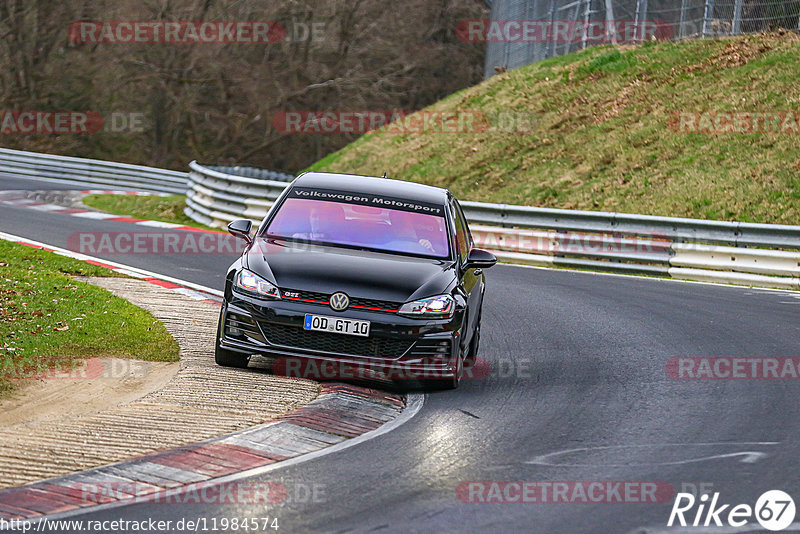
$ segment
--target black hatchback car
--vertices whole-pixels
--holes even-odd
[[[312,378],[379,378],[397,381],[410,380],[452,388],[457,387],[465,366],[475,359],[479,345],[485,278],[482,270],[497,263],[494,254],[475,248],[461,206],[448,190],[404,181],[354,175],[308,172],[295,179],[275,203],[255,234],[251,235],[252,221],[236,220],[227,227],[232,234],[249,242],[243,254],[228,270],[216,344],[215,361],[222,366],[247,367],[251,354],[262,354],[282,360],[287,370]]]

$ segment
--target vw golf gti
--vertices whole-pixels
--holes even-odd
[[[329,364],[358,373],[357,377],[381,378],[396,381],[408,380],[444,388],[455,388],[478,352],[485,281],[483,270],[497,263],[494,254],[475,248],[462,208],[448,190],[404,181],[352,175],[309,172],[297,177],[281,195],[253,236],[250,220],[236,220],[227,227],[232,234],[247,241],[246,249],[227,274],[215,352],[217,364],[245,368],[254,353],[284,360]]]

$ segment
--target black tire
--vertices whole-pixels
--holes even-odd
[[[221,366],[239,368],[245,368],[248,366],[250,355],[238,352],[227,350],[219,346],[219,340],[221,336],[225,311],[224,307],[220,312],[216,337],[217,341],[215,347],[215,363]]]
[[[439,379],[428,379],[423,382],[424,389],[429,390],[453,390],[457,388],[463,375],[464,367],[464,356],[460,354],[458,357],[455,375],[452,377],[443,377]]]
[[[473,337],[470,343],[470,346],[467,352],[466,359],[467,364],[470,365],[474,364],[476,361],[480,345],[481,326],[482,318],[482,312],[479,316],[478,320]]]
[[[444,380],[442,385],[442,389],[448,390],[452,390],[457,389],[463,376],[465,359],[465,355],[459,354],[455,373],[454,377]]]
[[[239,368],[247,368],[250,356],[250,355],[238,352],[231,351],[224,349],[217,345],[215,349],[215,362],[221,366]]]

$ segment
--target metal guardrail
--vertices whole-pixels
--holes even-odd
[[[800,288],[800,253],[773,249],[800,250],[800,226],[774,225],[615,213],[554,209],[462,201],[477,246],[491,250],[503,261],[542,266],[557,266],[617,272],[646,274],[770,287]],[[237,175],[191,162],[186,214],[202,223],[223,227],[233,219],[244,217],[261,220],[284,189],[289,178],[265,179]]]
[[[199,222],[212,226],[223,228],[232,220],[243,217],[252,218],[257,222],[265,217],[269,208],[294,177],[287,174],[265,171],[264,178],[231,174],[218,170],[231,168],[203,166],[192,160],[189,165],[191,171],[189,175],[189,187],[187,191],[187,207],[185,211],[186,215]]]
[[[471,202],[464,201],[462,205],[470,222],[506,227],[541,228],[557,230],[652,236],[679,242],[689,242],[722,244],[732,246],[748,246],[774,248],[800,249],[800,226],[762,224],[641,215],[621,213],[569,210]]]
[[[61,181],[72,184],[95,186],[105,186],[122,189],[150,191],[180,194],[185,194],[188,186],[188,173],[151,167],[83,158],[54,155],[0,148],[0,174],[35,180],[39,179]]]
[[[641,236],[681,243],[700,243],[744,247],[780,248],[800,250],[800,226],[731,222],[604,212],[569,210],[464,201],[461,204],[470,223],[507,228],[531,228],[571,232],[609,234],[634,237]],[[189,199],[192,212],[204,217],[204,223],[222,227],[235,218],[244,215],[258,220],[265,216],[273,200],[277,198],[291,179],[288,175],[280,175],[281,181],[251,178],[222,172],[213,167],[204,167],[193,160],[191,164]]]
[[[293,175],[254,167],[242,166],[214,166],[211,165],[203,167],[223,174],[272,181],[290,182],[296,177]]]
[[[571,267],[616,272],[652,274],[679,278],[760,286],[800,289],[800,226],[775,225],[702,220],[617,213],[566,210],[471,202],[462,202],[477,245],[493,251],[501,260],[531,265]],[[187,195],[186,214],[198,222],[220,227],[237,218],[262,219],[294,176],[248,167],[203,166],[194,161],[189,164],[190,173],[90,159],[43,154],[0,148],[0,174],[29,179],[55,180],[73,184],[183,194]]]

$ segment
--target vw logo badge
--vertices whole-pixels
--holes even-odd
[[[348,308],[350,303],[349,298],[345,293],[341,292],[337,292],[332,295],[329,300],[329,304],[332,309],[336,311],[343,311]]]

